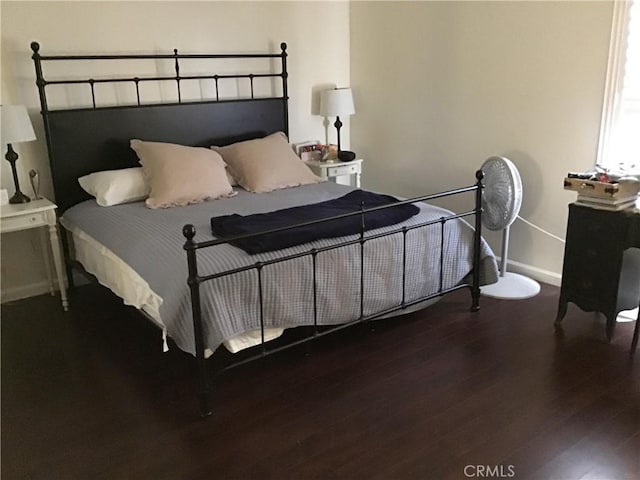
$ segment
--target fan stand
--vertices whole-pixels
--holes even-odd
[[[507,299],[524,299],[536,296],[540,291],[540,285],[534,280],[522,275],[506,271],[507,265],[509,237],[509,226],[503,230],[503,238],[500,273],[497,283],[481,287],[481,294],[490,298]]]

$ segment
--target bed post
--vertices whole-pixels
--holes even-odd
[[[472,304],[471,311],[479,311],[480,286],[480,252],[481,248],[482,204],[482,192],[483,186],[482,181],[484,174],[482,170],[477,170],[475,176],[476,176],[475,209],[475,225],[473,257],[473,268],[471,292],[472,294]]]
[[[42,69],[41,56],[39,52],[40,46],[38,42],[34,41],[30,44],[33,53],[32,58],[34,62],[36,77],[36,84],[38,89],[46,141],[50,165],[53,165],[53,150],[51,145],[50,132],[48,117],[49,112],[45,92],[45,87],[47,83],[44,79]],[[64,259],[64,263],[67,279],[67,283],[70,290],[74,287],[73,271],[70,263],[71,258],[69,245],[69,241],[67,237],[67,231],[62,229],[60,237],[61,237]],[[51,168],[52,177],[56,175],[55,169]],[[59,214],[64,213],[58,210]]]
[[[283,41],[280,46],[281,47],[282,69],[282,75],[283,97],[284,107],[283,111],[284,117],[285,134],[289,137],[288,104],[288,82],[287,59],[287,44]]]
[[[183,234],[186,239],[184,247],[187,253],[188,269],[188,283],[191,292],[192,314],[197,367],[197,390],[200,406],[200,415],[203,417],[211,415],[211,409],[209,403],[209,390],[204,352],[204,344],[200,296],[200,280],[198,276],[196,252],[196,244],[194,240],[196,232],[194,225],[188,224],[183,227]]]

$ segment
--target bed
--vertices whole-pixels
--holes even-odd
[[[69,283],[73,283],[72,267],[82,268],[151,320],[178,348],[196,357],[200,414],[210,415],[210,379],[204,361],[221,347],[234,352],[247,349],[256,353],[229,368],[361,322],[388,317],[427,306],[448,292],[468,287],[473,311],[479,308],[480,285],[497,280],[497,266],[492,252],[480,235],[482,171],[469,186],[416,198],[393,200],[394,204],[370,207],[362,201],[356,210],[302,222],[314,232],[326,231],[333,222],[356,222],[357,231],[329,238],[312,235],[313,240],[260,253],[249,253],[236,246],[243,241],[261,241],[270,235],[295,236],[301,229],[300,223],[272,228],[269,232],[243,233],[222,237],[212,234],[213,219],[242,215],[248,218],[333,202],[362,192],[349,186],[313,182],[257,193],[235,186],[231,195],[174,208],[152,209],[139,200],[103,207],[77,181],[95,172],[138,168],[142,161],[131,146],[132,138],[191,147],[229,148],[288,134],[287,50],[284,42],[279,53],[130,55],[41,55],[38,43],[31,44],[60,222]],[[173,72],[127,76],[45,76],[44,65],[85,63],[91,67],[115,61],[171,62]],[[456,214],[427,202],[450,195],[467,195],[473,203],[471,210]],[[234,61],[232,73],[194,73],[185,64],[205,61]],[[309,326],[310,335],[283,346],[271,347],[269,342],[288,328]],[[374,228],[373,218],[409,206],[416,211],[403,221]],[[172,85],[172,98],[146,101],[144,85],[150,82]],[[61,87],[63,97],[85,98],[86,106],[54,108],[50,105]],[[119,103],[101,103],[99,95],[108,84],[116,87]],[[241,61],[265,61],[266,69],[236,72]],[[234,97],[226,95],[224,82],[233,82]],[[83,94],[69,94],[70,88],[79,88]],[[192,96],[195,82],[201,98]],[[127,94],[117,88],[128,86]]]

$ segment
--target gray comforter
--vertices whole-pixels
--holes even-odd
[[[241,214],[260,213],[337,198],[352,189],[332,182],[286,189],[265,194],[252,194],[240,189],[237,196],[184,207],[156,210],[148,209],[143,202],[100,208],[93,199],[77,205],[64,212],[65,223],[79,228],[112,251],[134,269],[163,300],[160,315],[169,335],[183,351],[195,354],[189,290],[186,281],[188,275],[182,227],[189,222],[196,226],[196,241],[211,240],[210,217],[237,213]],[[257,275],[254,270],[206,282],[201,288],[206,346],[213,351],[224,341],[238,334],[260,327]],[[263,271],[265,327],[289,327],[313,323],[312,268],[311,256],[264,267]],[[360,314],[360,247],[356,245],[318,254],[318,323],[323,324],[339,324],[358,318]],[[402,294],[402,234],[365,242],[365,316],[401,303]],[[407,236],[407,284],[406,297],[408,301],[437,291],[439,286],[440,224],[411,231]],[[471,270],[473,230],[465,221],[457,220],[445,224],[443,288],[458,285]],[[199,275],[212,274],[255,262],[334,243],[335,239],[327,239],[274,252],[251,255],[229,244],[198,250]],[[481,256],[481,282],[490,284],[497,279],[497,266],[492,252],[483,240]],[[450,212],[434,206],[420,204],[420,213],[403,224],[413,225],[445,216]],[[396,229],[403,223],[372,232]]]

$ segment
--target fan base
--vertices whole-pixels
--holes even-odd
[[[540,286],[536,281],[522,275],[510,272],[506,272],[504,276],[500,276],[497,283],[481,287],[481,294],[490,298],[507,299],[524,299],[536,296],[540,291]]]

